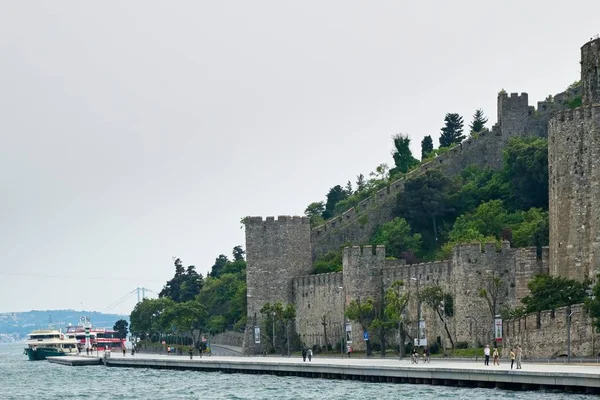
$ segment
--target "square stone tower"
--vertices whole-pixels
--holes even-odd
[[[600,38],[584,44],[581,49],[582,106],[576,109],[559,112],[549,121],[549,181],[550,241],[550,274],[579,280],[590,279],[595,280],[600,270],[600,70]]]

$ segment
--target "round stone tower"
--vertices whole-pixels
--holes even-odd
[[[551,275],[581,280],[589,278],[595,281],[600,269],[600,78],[599,71],[600,49],[600,39],[595,39],[585,44],[581,49],[582,106],[576,109],[563,111],[554,116],[549,123],[549,178],[550,260],[549,271]]]

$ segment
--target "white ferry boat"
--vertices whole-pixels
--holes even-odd
[[[64,334],[58,330],[52,329],[47,329],[45,330],[35,330],[28,335],[27,346],[24,351],[24,355],[25,353],[31,361],[38,360],[43,360],[50,356],[61,356],[73,354],[77,354],[77,339],[66,338]]]

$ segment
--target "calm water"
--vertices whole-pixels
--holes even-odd
[[[101,366],[71,367],[56,365],[44,361],[30,362],[22,354],[23,344],[0,344],[0,398],[4,400],[29,399],[227,399],[373,399],[381,400],[394,399],[467,399],[471,400],[488,399],[556,400],[566,398],[570,400],[598,398],[591,396],[542,392],[512,392],[493,389],[470,389],[422,385],[372,383],[261,375],[227,374],[184,371],[152,370],[121,368],[106,368]]]

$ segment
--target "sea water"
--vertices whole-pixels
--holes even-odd
[[[99,366],[69,367],[41,361],[28,361],[23,352],[24,344],[0,344],[0,400],[33,399],[111,399],[262,399],[375,399],[379,400],[398,399],[467,399],[471,400],[488,399],[559,400],[568,396],[569,400],[590,399],[597,397],[556,392],[515,392],[496,389],[464,388],[424,385],[376,383],[264,375],[227,374],[217,372],[206,372],[161,370],[134,368],[110,368]]]

